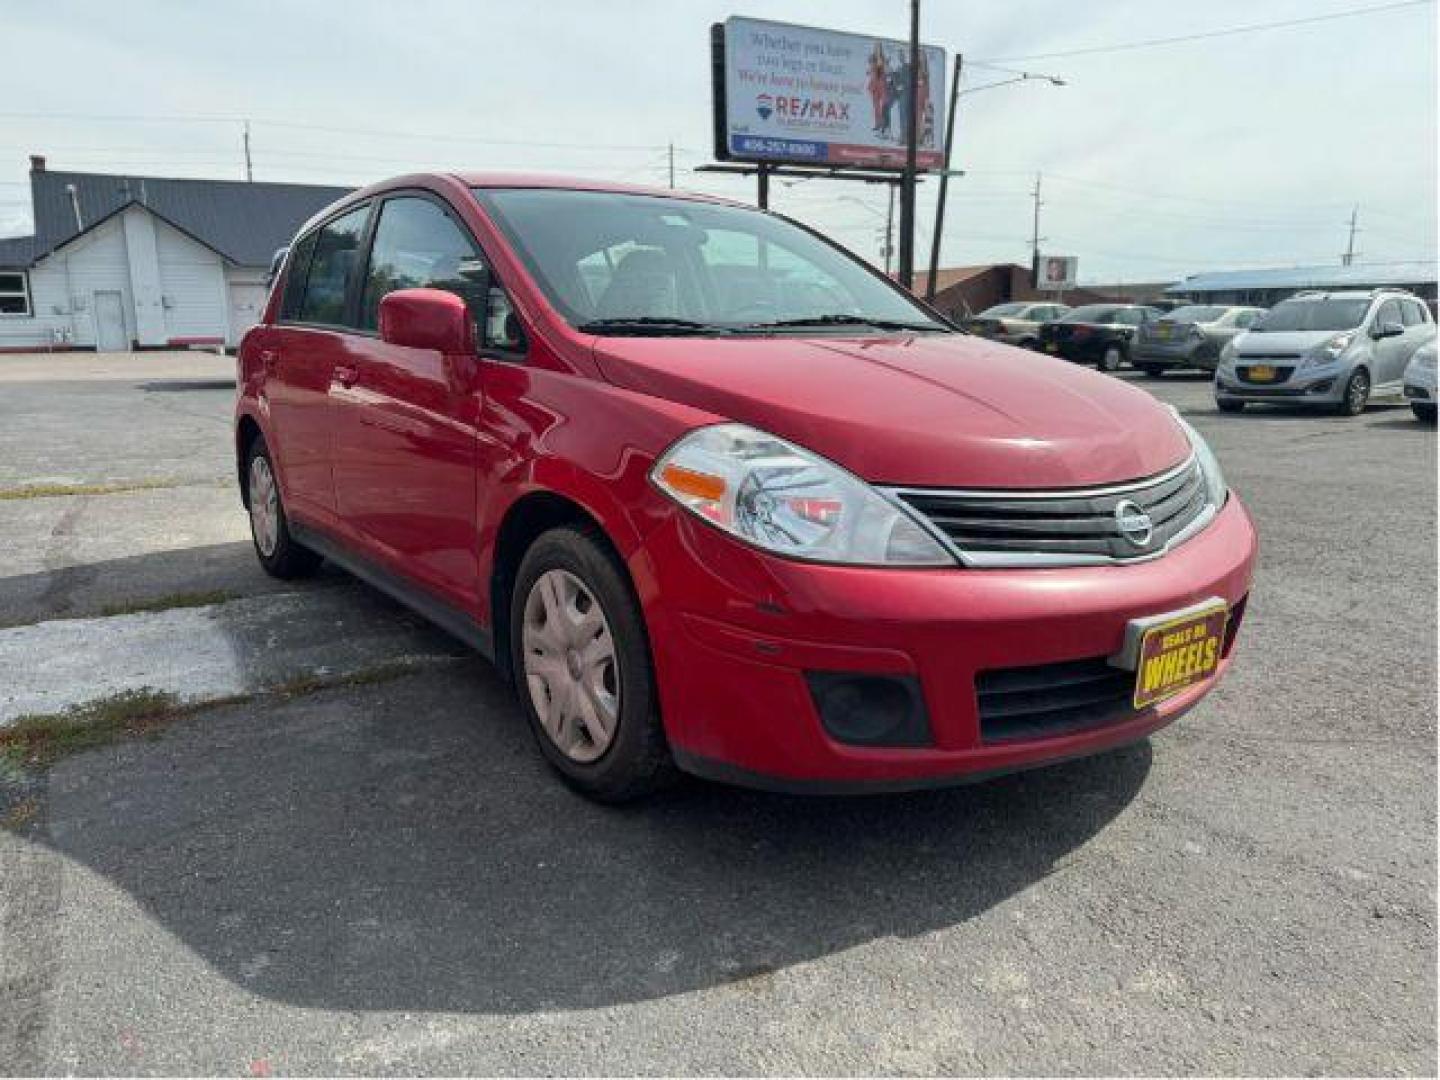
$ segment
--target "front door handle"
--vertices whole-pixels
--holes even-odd
[[[266,374],[273,373],[278,361],[278,351],[274,349],[262,349],[259,354],[259,358],[263,369]]]
[[[358,381],[359,371],[357,367],[349,365],[337,365],[333,374],[333,380],[343,388],[350,388]]]

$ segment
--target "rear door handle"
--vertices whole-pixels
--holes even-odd
[[[337,365],[333,374],[333,380],[344,388],[350,388],[358,381],[359,371],[357,367],[350,365]]]

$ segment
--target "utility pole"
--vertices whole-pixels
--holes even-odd
[[[1349,233],[1347,249],[1342,259],[1342,265],[1347,266],[1352,265],[1355,252],[1354,247],[1357,230],[1358,204],[1356,204],[1352,210],[1349,222]]]
[[[1031,285],[1032,289],[1038,289],[1039,271],[1039,246],[1042,239],[1039,234],[1040,209],[1042,205],[1041,198],[1042,175],[1037,172],[1035,186],[1033,192],[1032,234]]]
[[[886,277],[890,276],[892,268],[892,258],[894,253],[893,234],[894,230],[895,202],[896,189],[894,182],[888,184],[888,206],[886,219],[884,256]]]
[[[243,123],[243,142],[246,178],[247,182],[253,182],[253,171],[251,155],[250,122],[246,119]]]
[[[913,286],[915,205],[918,149],[918,112],[920,105],[918,100],[920,0],[911,0],[911,16],[908,82],[905,92],[908,100],[906,131],[906,153],[900,196],[900,242],[898,276],[900,284],[907,290]]]
[[[935,220],[925,294],[927,302],[933,301],[936,293],[941,241],[951,167],[953,144],[960,83],[963,67],[963,54],[956,53],[944,144],[944,160],[940,177]]]
[[[668,162],[669,188],[672,189],[675,187],[674,159],[674,145],[673,141],[668,144]]]

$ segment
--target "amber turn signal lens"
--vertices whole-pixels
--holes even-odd
[[[726,485],[724,478],[687,469],[674,464],[666,464],[661,473],[661,479],[674,493],[711,501],[719,501],[725,493]]]

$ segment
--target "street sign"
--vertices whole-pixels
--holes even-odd
[[[1078,263],[1078,258],[1073,256],[1059,256],[1045,255],[1040,259],[1038,288],[1042,290],[1059,290],[1075,288]]]
[[[898,169],[904,168],[908,110],[909,46],[901,41],[735,16],[712,28],[716,158],[720,160]],[[946,71],[945,51],[935,46],[922,46],[918,78],[917,164],[922,171],[942,165],[942,132]]]

